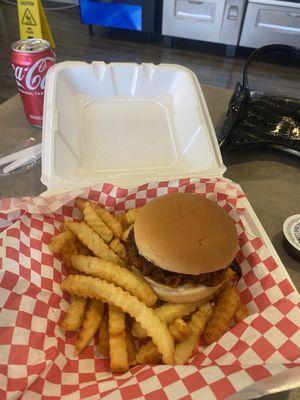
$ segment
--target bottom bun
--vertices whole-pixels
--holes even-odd
[[[208,287],[203,285],[195,286],[187,286],[187,285],[175,288],[170,287],[159,283],[155,281],[148,277],[143,276],[136,268],[132,267],[135,273],[143,277],[149,284],[157,295],[159,299],[167,302],[174,303],[189,303],[194,302],[208,298],[214,294],[221,286],[222,284],[214,285],[216,286]]]

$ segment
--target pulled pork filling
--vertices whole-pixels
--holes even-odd
[[[209,287],[214,286],[224,281],[226,272],[225,269],[214,272],[195,275],[182,274],[165,270],[158,267],[139,254],[134,238],[133,231],[131,233],[126,244],[125,243],[129,263],[139,270],[143,276],[147,276],[157,282],[170,287],[175,288],[182,285],[187,284],[194,286],[201,284]]]

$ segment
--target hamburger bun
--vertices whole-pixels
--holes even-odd
[[[166,270],[179,273],[195,275],[217,271],[226,268],[232,261],[236,254],[238,246],[238,237],[234,222],[225,210],[212,201],[198,195],[187,193],[172,193],[155,199],[142,207],[136,219],[134,227],[134,237],[139,254],[155,265]]]
[[[149,284],[157,295],[159,299],[167,302],[176,303],[189,303],[194,302],[208,298],[214,294],[221,286],[221,284],[215,286],[209,287],[202,285],[194,286],[190,286],[186,285],[175,288],[170,287],[159,283],[144,275],[144,278]],[[132,267],[135,273],[142,276],[136,268]]]

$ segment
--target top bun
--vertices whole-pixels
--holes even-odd
[[[235,257],[238,245],[238,237],[234,222],[228,214],[216,203],[198,195],[187,193],[172,193],[155,199],[142,207],[135,221],[134,228],[135,241],[140,255],[159,267],[169,271],[194,275],[216,271],[227,267]]]

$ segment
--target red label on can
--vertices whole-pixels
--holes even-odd
[[[32,124],[40,126],[42,125],[43,117],[43,101],[47,71],[55,62],[55,56],[50,47],[48,49],[44,49],[40,52],[36,51],[31,53],[29,52],[12,49],[12,65],[17,85],[23,104],[27,120]]]

